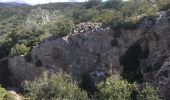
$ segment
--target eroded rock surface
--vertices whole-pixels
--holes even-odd
[[[170,37],[170,14],[166,12],[159,12],[156,17],[151,20],[145,20],[140,24],[138,29],[134,30],[128,30],[112,31],[108,28],[104,28],[100,29],[100,28],[94,31],[86,31],[79,32],[83,29],[75,30],[76,33],[74,33],[62,38],[50,38],[46,40],[41,44],[33,48],[30,56],[31,56],[29,61],[24,58],[20,56],[16,56],[10,59],[9,60],[9,68],[14,77],[20,82],[27,80],[32,80],[42,74],[43,71],[47,70],[51,72],[57,72],[60,68],[67,72],[72,74],[77,81],[81,81],[82,75],[87,74],[94,80],[97,81],[103,80],[106,76],[115,72],[115,71],[120,72],[123,70],[122,64],[120,64],[119,60],[121,56],[127,52],[129,48],[134,44],[138,44],[140,47],[140,53],[138,58],[139,62],[139,66],[136,66],[140,71],[143,76],[143,81],[148,82],[159,88],[161,92],[161,96],[166,100],[168,100],[170,91]]]

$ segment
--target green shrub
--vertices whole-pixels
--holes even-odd
[[[158,8],[161,10],[164,10],[165,11],[170,8],[169,4],[170,6],[170,0],[155,0]]]
[[[71,19],[67,18],[60,16],[62,17],[57,18],[56,21],[55,21],[49,24],[51,25],[47,26],[49,27],[50,34],[51,34],[58,37],[62,37],[68,35],[72,30],[74,26],[74,23]]]
[[[102,9],[98,15],[93,17],[92,21],[94,22],[98,22],[103,23],[103,25],[109,26],[114,17],[114,15],[117,15],[115,14],[116,12],[111,10],[105,9],[103,9],[103,11]]]
[[[158,90],[152,87],[148,84],[146,83],[144,87],[139,93],[138,98],[137,96],[138,100],[161,100],[158,95]]]
[[[13,95],[9,92],[0,86],[0,100],[15,100],[17,99],[13,96],[15,95]]]
[[[111,25],[111,29],[117,31],[121,29],[132,30],[137,28],[139,21],[140,20],[129,18],[131,17],[127,17],[127,18],[122,19],[124,18],[117,18],[112,21]]]
[[[158,90],[152,87],[148,84],[147,84],[141,89],[140,90],[136,83],[130,83],[127,81],[122,79],[121,76],[117,75],[112,75],[111,77],[107,78],[108,79],[104,82],[102,82],[97,85],[99,92],[97,92],[95,97],[96,99],[97,100],[160,100],[159,96],[158,95]]]
[[[29,52],[30,50],[31,49],[23,44],[16,44],[16,46],[15,47],[11,49],[11,55],[27,55]]]
[[[104,8],[108,8],[117,10],[121,10],[120,9],[123,5],[123,0],[109,0],[104,4]]]
[[[99,100],[130,100],[132,99],[131,96],[133,90],[137,90],[137,86],[135,84],[131,84],[126,81],[122,79],[121,78],[119,75],[113,75],[113,76],[107,79],[106,82],[102,82],[97,85],[100,92],[96,94],[96,96],[98,99]]]
[[[94,20],[94,17],[98,16],[100,12],[98,10],[94,9],[82,9],[74,11],[72,17],[76,23],[78,23],[92,21],[93,18]]]
[[[5,95],[5,94],[7,91],[3,88],[0,86],[0,99],[3,99]]]
[[[87,100],[89,99],[86,92],[80,89],[75,81],[73,81],[71,76],[67,74],[62,72],[58,72],[57,74],[49,76],[46,71],[46,73],[43,74],[43,76],[32,82],[28,82],[30,81],[25,82],[23,86],[26,87],[24,88],[30,91],[28,92],[30,93],[26,94],[26,98],[29,98],[35,100],[42,100],[40,99],[47,100],[61,100],[65,99],[72,100]]]
[[[88,1],[84,3],[83,7],[87,9],[93,8],[99,6],[99,5],[101,2],[101,0],[88,0]]]
[[[4,95],[4,100],[17,100],[15,96],[14,98],[14,95],[9,92],[6,92],[5,97]]]
[[[122,24],[121,27],[124,29],[136,29],[138,25],[138,21],[136,20],[134,20],[130,18],[126,18]]]

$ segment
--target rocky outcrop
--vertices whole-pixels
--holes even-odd
[[[63,14],[60,10],[56,10],[53,12],[51,12],[45,9],[43,9],[40,7],[38,7],[38,8],[30,10],[28,13],[27,19],[26,19],[25,23],[27,27],[32,27],[38,25],[44,25],[51,22],[55,20],[57,16],[61,16]]]
[[[89,77],[96,81],[98,81],[102,80],[107,76],[116,71],[119,72],[122,70],[119,63],[119,57],[125,52],[127,47],[132,44],[138,39],[140,33],[139,30],[135,31],[129,31],[126,35],[122,35],[121,37],[117,39],[113,37],[113,31],[108,28],[102,28],[102,25],[99,23],[92,23],[89,22],[85,23],[78,24],[74,31],[79,30],[86,30],[82,32],[75,32],[71,34],[68,36],[61,38],[50,38],[46,40],[41,44],[33,48],[29,58],[29,61],[23,57],[19,56],[16,56],[10,59],[9,60],[9,68],[11,71],[14,77],[20,82],[24,81],[25,80],[32,80],[36,77],[37,77],[45,70],[47,70],[51,72],[55,72],[59,70],[60,69],[62,69],[67,72],[72,74],[77,81],[81,81],[81,77],[85,74],[89,75]],[[115,46],[113,46],[113,42],[115,40],[119,43]]]
[[[160,12],[156,15],[158,16],[154,19],[152,27],[150,28],[148,32],[146,32],[146,39],[148,40],[148,44],[149,54],[147,58],[142,60],[141,59],[141,64],[140,66],[144,76],[144,80],[153,84],[160,88],[160,93],[161,93],[165,100],[169,100],[170,96],[170,84],[169,77],[170,79],[169,72],[170,67],[169,64],[170,50],[169,52],[170,44],[170,23],[169,19],[170,17],[170,13],[164,12]]]
[[[42,72],[45,71],[46,68],[44,67],[40,67],[42,68],[37,67],[32,63],[27,62],[23,56],[16,56],[9,60],[9,65],[10,63],[9,69],[12,73],[13,74],[13,78],[17,80],[14,82],[18,82],[20,83],[25,80],[32,80],[38,76],[39,74],[40,76]]]
[[[83,23],[79,24],[72,34],[62,38],[50,38],[46,40],[41,44],[33,48],[29,58],[29,60],[24,58],[25,57],[17,56],[9,59],[9,68],[13,76],[20,82],[27,80],[32,80],[42,74],[42,72],[47,70],[52,73],[62,69],[67,72],[73,75],[74,79],[81,82],[82,78],[84,74],[89,76],[92,80],[97,81],[103,80],[107,76],[114,73],[115,71],[122,72],[123,66],[119,61],[121,57],[129,51],[130,47],[135,44],[139,45],[139,54],[136,61],[139,61],[135,68],[140,69],[139,70],[143,77],[143,82],[148,82],[159,88],[161,92],[161,96],[166,100],[168,100],[170,91],[170,50],[169,52],[170,46],[170,14],[166,12],[159,12],[155,18],[145,20],[140,24],[138,29],[134,30],[127,30],[113,31],[108,28],[102,28],[100,24],[87,23]],[[132,60],[131,62],[133,66],[134,65]],[[133,52],[130,53],[133,54]]]

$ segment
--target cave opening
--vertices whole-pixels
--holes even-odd
[[[143,81],[143,76],[141,72],[140,71],[140,66],[139,68],[140,62],[141,48],[139,44],[138,43],[134,43],[136,44],[131,45],[125,53],[125,54],[121,56],[119,60],[121,65],[123,66],[123,70],[121,74],[122,77],[131,83],[135,82],[142,83]]]

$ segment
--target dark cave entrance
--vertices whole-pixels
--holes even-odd
[[[140,66],[139,68],[140,62],[141,48],[139,44],[138,43],[134,43],[136,44],[131,45],[125,53],[125,54],[120,57],[120,63],[123,67],[123,70],[121,74],[123,78],[128,80],[128,81],[132,83],[135,82],[142,83],[143,81],[143,76],[140,71]]]

